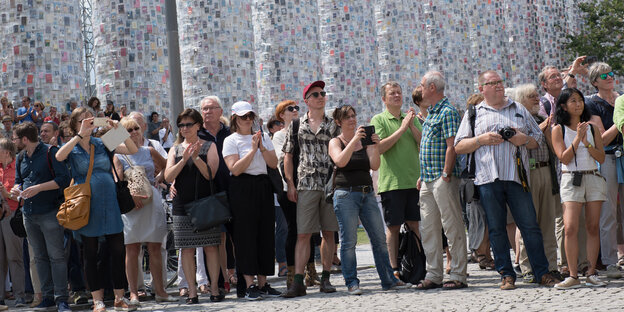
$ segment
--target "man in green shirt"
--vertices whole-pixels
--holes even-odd
[[[387,227],[387,242],[390,261],[396,276],[399,266],[397,262],[399,231],[401,225],[405,222],[413,232],[419,233],[418,221],[420,221],[419,194],[417,187],[417,181],[420,176],[419,147],[422,127],[416,118],[416,111],[412,107],[405,113],[400,110],[403,104],[402,90],[398,82],[390,81],[381,86],[382,100],[386,108],[385,112],[375,115],[370,121],[375,127],[375,131],[381,139],[379,148],[381,155],[381,162],[379,170],[378,191],[380,195],[384,213],[384,217]]]

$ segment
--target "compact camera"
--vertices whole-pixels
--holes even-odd
[[[516,130],[510,127],[504,127],[498,131],[498,135],[499,133],[503,139],[507,141],[508,140],[513,137],[516,133]]]

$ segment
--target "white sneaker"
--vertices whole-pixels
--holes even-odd
[[[348,287],[348,294],[353,295],[361,295],[363,293],[361,289],[360,289],[358,285],[356,285],[354,286]]]
[[[601,281],[597,274],[595,274],[588,276],[586,279],[585,285],[591,287],[603,287],[607,285],[605,282]]]
[[[555,285],[554,288],[562,290],[569,289],[580,288],[581,284],[578,278],[568,277],[565,280]]]
[[[607,266],[606,274],[607,278],[616,279],[618,279],[622,277],[622,269],[617,265],[613,264]]]

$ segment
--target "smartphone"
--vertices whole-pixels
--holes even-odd
[[[94,119],[93,123],[95,127],[106,127],[108,124],[107,119],[108,121],[108,118],[98,117],[99,118],[94,118]]]
[[[374,125],[368,125],[370,126],[365,126],[363,127],[366,135],[365,138],[361,139],[362,145],[365,146],[369,145],[373,145],[374,143],[372,140],[372,136],[375,132],[375,128]]]
[[[265,144],[264,139],[264,134],[262,125],[259,118],[257,117],[256,117],[253,122],[252,127],[252,135],[255,135],[259,130],[261,133],[261,137],[263,146]]]
[[[585,63],[589,65],[593,64],[594,63],[598,60],[596,56],[587,56],[585,60]]]

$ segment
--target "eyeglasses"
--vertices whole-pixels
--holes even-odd
[[[202,111],[216,110],[222,108],[219,106],[204,106],[203,108],[202,106]]]
[[[608,76],[612,78],[614,77],[614,72],[610,71],[612,72],[600,74],[600,76],[599,76],[602,80],[606,80]]]
[[[255,114],[251,113],[249,113],[242,116],[239,116],[240,119],[245,120],[253,120],[255,118]]]
[[[499,80],[497,81],[493,81],[484,83],[481,85],[494,86],[500,85],[502,86],[504,82],[504,80]]]
[[[308,97],[305,99],[310,99],[308,98],[313,97],[318,98],[320,94],[321,97],[325,97],[327,93],[324,91],[320,91],[322,92],[314,92],[310,93]]]
[[[355,119],[357,117],[356,114],[349,114],[351,115],[346,115],[348,116],[344,117],[344,120],[353,119]]]
[[[296,110],[296,111],[300,111],[300,107],[298,106],[288,106],[287,109],[289,112],[292,112]]]
[[[139,131],[140,129],[140,127],[135,127],[133,128],[129,128],[127,129],[128,133],[132,133],[134,131]]]
[[[19,137],[12,137],[12,139],[11,137],[12,141],[16,141],[19,140]]]
[[[189,123],[181,123],[177,124],[178,128],[189,128],[196,124],[195,122],[191,122]]]

